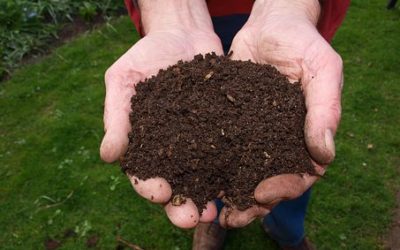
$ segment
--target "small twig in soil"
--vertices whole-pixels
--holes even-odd
[[[214,73],[212,70],[211,72],[210,72],[205,76],[204,80],[207,80],[211,78]]]
[[[123,239],[119,236],[116,237],[117,241],[117,242],[121,243],[125,245],[131,249],[136,250],[144,250],[144,249],[135,244],[129,242]]]
[[[235,102],[235,98],[228,94],[226,96],[229,101],[233,103]]]

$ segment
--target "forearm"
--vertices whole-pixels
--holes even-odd
[[[248,25],[256,23],[265,21],[270,19],[285,17],[305,21],[309,22],[315,26],[318,21],[320,13],[320,4],[318,0],[257,0],[254,4],[249,20]]]
[[[204,0],[139,0],[138,3],[141,15],[142,24],[145,34],[152,32],[159,31],[169,30],[174,28],[187,30],[189,31],[194,29],[209,30],[213,30],[211,19],[208,10],[207,6]]]

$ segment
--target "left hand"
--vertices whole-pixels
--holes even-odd
[[[117,60],[107,71],[105,77],[106,88],[105,109],[104,113],[105,135],[101,145],[100,152],[102,159],[107,162],[113,162],[126,153],[128,145],[128,134],[131,129],[129,118],[131,110],[131,98],[135,93],[135,87],[137,83],[156,74],[160,69],[164,69],[180,60],[188,61],[198,54],[205,54],[211,52],[222,54],[222,46],[218,37],[214,32],[206,3],[202,0],[168,0],[150,1],[144,0],[139,2],[142,20],[142,25],[146,35]],[[180,206],[173,206],[171,202],[172,189],[169,183],[163,178],[152,178],[144,181],[132,176],[128,175],[134,189],[143,197],[154,203],[163,204],[167,216],[174,225],[183,228],[190,228],[196,226],[198,222],[209,222],[215,219],[217,211],[213,202],[208,203],[201,216],[195,204],[189,199]]]
[[[315,0],[266,0],[262,1],[255,1],[251,15],[248,21],[242,29],[233,40],[231,50],[233,51],[232,60],[250,60],[257,63],[270,64],[276,66],[279,71],[288,77],[292,81],[301,81],[306,103],[307,113],[305,123],[305,138],[308,149],[312,157],[312,162],[318,174],[323,175],[326,167],[334,158],[335,154],[334,136],[340,120],[341,110],[341,91],[343,83],[342,62],[340,57],[318,32],[316,28],[320,10],[319,2]],[[243,227],[256,218],[264,216],[269,213],[270,209],[281,201],[293,199],[299,197],[317,181],[318,177],[305,174],[301,176],[296,174],[283,174],[263,180],[257,187],[254,194],[256,200],[259,204],[244,211],[234,210],[228,213],[224,207],[219,218],[222,226],[237,227]]]

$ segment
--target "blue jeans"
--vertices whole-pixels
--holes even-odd
[[[303,195],[296,199],[279,203],[268,215],[264,217],[263,222],[268,229],[268,234],[282,246],[296,246],[301,242],[305,235],[304,228],[304,223],[307,206],[310,197],[311,191],[310,189],[303,194]],[[213,17],[212,19],[215,31],[221,40],[225,54],[227,53],[235,35],[248,19],[248,15],[241,15],[234,15],[218,17]],[[222,209],[223,205],[222,200],[216,200],[218,212]]]
[[[285,201],[280,202],[277,206],[273,208],[269,214],[263,218],[263,222],[264,226],[268,229],[268,233],[270,237],[277,241],[280,246],[297,246],[303,239],[305,235],[304,228],[304,224],[307,206],[311,193],[311,189],[309,189],[301,196],[293,200]],[[215,201],[219,214],[221,210],[224,205],[220,199],[216,199]],[[218,216],[214,223],[218,223]]]

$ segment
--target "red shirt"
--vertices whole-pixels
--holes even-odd
[[[324,0],[321,7],[321,15],[317,27],[321,35],[329,42],[331,41],[336,31],[341,24],[344,18],[350,2],[350,0]],[[231,0],[227,1],[215,0],[208,0],[207,2],[209,10],[211,16],[223,16],[235,14],[250,14],[254,0]],[[139,33],[143,36],[143,32],[140,23],[140,15],[139,11],[135,7],[132,0],[125,0],[126,5],[130,16],[136,27]]]

